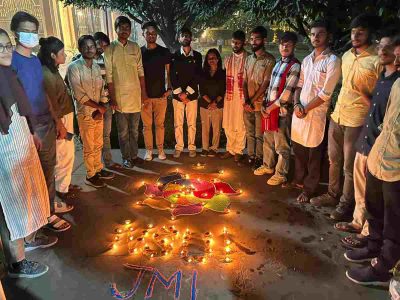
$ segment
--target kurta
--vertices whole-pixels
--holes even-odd
[[[231,131],[245,131],[245,128],[243,116],[243,110],[244,98],[240,97],[241,93],[239,89],[239,82],[238,75],[240,66],[243,65],[246,58],[245,52],[243,52],[239,55],[235,54],[236,53],[231,54],[233,57],[233,68],[232,73],[234,77],[233,95],[233,99],[229,100],[225,99],[224,103],[223,116],[223,129]],[[227,68],[226,63],[224,68]]]
[[[36,231],[48,223],[47,219],[50,215],[50,210],[48,198],[48,193],[44,176],[35,146],[25,118],[18,115],[15,103],[12,107],[13,114],[11,118],[12,122],[9,129],[9,134],[0,136],[0,201],[10,233],[11,240],[14,240],[25,237]]]

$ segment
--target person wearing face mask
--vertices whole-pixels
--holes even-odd
[[[9,276],[13,278],[35,278],[44,274],[49,270],[46,265],[25,259],[25,253],[28,249],[24,245],[24,239],[28,240],[36,235],[36,231],[47,223],[50,212],[47,187],[37,150],[41,145],[41,141],[34,131],[35,123],[35,118],[29,101],[23,87],[11,67],[12,53],[13,46],[6,31],[0,28],[0,187],[0,232],[2,245]],[[37,246],[50,246],[58,242],[55,236],[50,243],[35,244]]]
[[[277,62],[273,70],[269,87],[265,97],[261,111],[265,123],[263,148],[263,165],[258,168],[254,171],[254,175],[275,174],[266,183],[270,185],[278,185],[287,181],[287,175],[289,171],[290,153],[290,124],[293,108],[293,97],[300,75],[300,63],[295,57],[294,51],[297,41],[297,35],[293,32],[285,32],[279,40],[279,50],[281,57]],[[274,158],[278,155],[278,161]]]
[[[56,140],[56,155],[55,178],[55,183],[56,195],[62,200],[67,201],[76,198],[75,194],[70,189],[75,153],[73,137],[73,115],[74,109],[72,99],[68,91],[64,81],[58,70],[58,66],[65,63],[66,57],[64,50],[64,44],[57,37],[50,37],[46,38],[41,38],[39,42],[41,47],[38,56],[41,61],[44,79],[44,86],[48,99],[51,103],[52,107],[58,107],[56,112],[57,118],[61,120],[68,133],[67,138]],[[58,213],[65,213],[72,210],[73,206],[69,205],[62,201],[55,201],[55,205]],[[64,220],[65,223],[69,223]]]
[[[67,131],[61,120],[57,115],[59,108],[56,103],[50,102],[45,92],[43,72],[40,60],[36,56],[32,54],[33,50],[39,43],[38,33],[39,23],[35,17],[25,12],[17,12],[13,17],[11,21],[11,30],[14,34],[17,44],[12,59],[12,66],[20,79],[32,107],[34,116],[36,120],[34,129],[36,134],[40,138],[42,145],[38,152],[48,188],[51,216],[47,227],[52,231],[59,232],[67,230],[71,226],[56,216],[55,213],[65,211],[58,211],[58,207],[55,207],[55,176],[54,172],[56,163],[56,138],[62,140],[66,138]]]

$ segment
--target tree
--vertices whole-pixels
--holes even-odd
[[[144,0],[61,0],[66,5],[73,5],[80,8],[107,8],[118,11],[128,16],[139,24],[150,20],[155,21],[158,25],[160,30],[159,35],[167,47],[172,51],[178,49],[179,45],[177,41],[177,30],[183,26],[191,28],[196,32],[211,26],[216,26],[223,23],[225,19],[221,18],[221,14],[230,12],[234,7],[235,1],[226,6],[224,0]],[[203,10],[204,4],[210,5],[211,9]]]
[[[368,12],[382,17],[382,21],[387,24],[397,21],[400,15],[400,1],[396,0],[362,0],[358,1],[346,0],[260,0],[256,1],[250,0],[241,0],[240,4],[243,10],[251,13],[260,18],[268,17],[268,20],[272,23],[282,22],[286,23],[295,31],[303,36],[307,37],[311,22],[319,18],[324,18],[332,25],[335,30],[335,47],[340,48],[344,46],[349,39],[349,27],[351,20],[359,14]]]

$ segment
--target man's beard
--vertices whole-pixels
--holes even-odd
[[[252,51],[255,52],[261,49],[262,47],[263,49],[263,45],[262,44],[258,45],[252,46]]]
[[[243,48],[243,47],[237,49],[233,48],[232,49],[234,53],[238,53],[242,52]]]
[[[191,42],[183,41],[182,43],[181,41],[181,46],[186,47],[190,46]]]

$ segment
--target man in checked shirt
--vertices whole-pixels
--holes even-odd
[[[265,130],[263,138],[263,165],[258,168],[254,171],[254,175],[274,174],[266,183],[270,185],[279,185],[287,181],[287,175],[289,170],[290,150],[290,129],[291,117],[293,109],[293,97],[300,75],[300,63],[295,57],[294,52],[297,41],[297,35],[292,32],[285,32],[279,42],[279,51],[281,55],[273,69],[269,87],[261,111],[264,118],[268,118],[271,112],[279,113],[278,126],[278,130]],[[278,154],[278,161],[276,162],[276,154]]]

